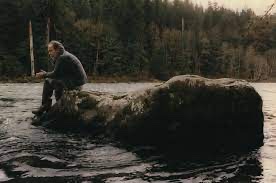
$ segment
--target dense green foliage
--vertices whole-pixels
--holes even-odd
[[[213,3],[209,3],[209,7],[205,9],[192,3],[192,1],[186,0],[182,1],[178,0],[170,1],[164,0],[40,0],[0,0],[0,76],[12,77],[16,76],[29,75],[30,71],[28,24],[31,19],[33,27],[35,63],[36,71],[42,69],[47,70],[48,64],[48,58],[46,50],[47,40],[46,31],[48,17],[50,21],[50,39],[60,40],[64,44],[66,49],[79,57],[88,73],[102,76],[125,75],[143,75],[147,77],[166,78],[179,74],[197,74],[210,77],[227,77],[246,78],[258,80],[269,77],[276,57],[276,26],[273,22],[274,16],[257,17],[250,9],[240,12],[236,12],[220,7]]]

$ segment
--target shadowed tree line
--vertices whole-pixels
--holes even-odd
[[[275,16],[269,14],[258,18],[251,9],[236,12],[219,6],[215,3],[210,3],[206,10],[188,0],[180,1],[156,0],[40,0],[0,0],[0,76],[15,77],[30,75],[30,60],[28,27],[30,19],[33,27],[35,67],[37,71],[41,69],[48,70],[47,41],[47,23],[50,28],[49,35],[50,39],[60,40],[68,50],[79,57],[89,75],[108,76],[136,76],[141,75],[152,78],[165,79],[177,74],[197,74],[209,77],[230,77],[251,79],[256,80],[265,79],[270,76],[276,57],[276,29]]]

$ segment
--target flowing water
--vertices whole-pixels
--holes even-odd
[[[272,83],[258,83],[252,84],[260,94],[264,102],[263,110],[265,115],[265,122],[264,129],[265,137],[263,146],[248,153],[241,153],[229,154],[222,157],[216,157],[205,159],[190,159],[184,155],[180,158],[175,158],[162,154],[152,147],[129,147],[103,137],[95,137],[91,136],[86,132],[72,133],[74,132],[59,132],[41,127],[31,126],[31,119],[32,117],[31,110],[36,108],[40,105],[42,88],[42,84],[0,84],[0,181],[7,182],[114,182],[125,182],[129,183],[138,182],[207,182],[259,182],[272,183],[276,182],[276,119],[274,115],[276,112],[276,84]],[[154,84],[146,83],[134,83],[132,84],[122,83],[116,84],[86,84],[85,90],[116,92],[132,91]]]

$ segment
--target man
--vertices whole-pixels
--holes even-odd
[[[42,71],[36,74],[36,78],[46,78],[44,84],[43,89],[42,100],[42,104],[39,109],[33,112],[34,114],[39,115],[43,114],[46,110],[46,113],[51,107],[52,103],[51,96],[53,95],[53,91],[55,91],[55,97],[57,102],[61,98],[64,89],[70,90],[77,89],[81,89],[82,85],[84,85],[87,81],[87,77],[82,65],[78,58],[72,54],[66,51],[61,43],[57,41],[51,41],[48,45],[48,52],[50,57],[53,61],[54,65],[54,69],[52,72],[48,72]]]

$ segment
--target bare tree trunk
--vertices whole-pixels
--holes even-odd
[[[94,65],[94,72],[93,70],[94,75],[97,75],[98,73],[97,69],[98,67],[99,60],[99,56],[100,42],[98,38],[97,43],[96,59]]]
[[[29,32],[30,46],[30,51],[31,65],[31,76],[33,77],[35,76],[34,61],[33,46],[33,41],[32,28],[32,24],[30,20],[29,22]]]
[[[47,19],[47,24],[46,37],[46,44],[47,46],[50,41],[50,26],[51,20],[49,16]]]
[[[46,46],[47,48],[49,41],[50,43],[50,29],[51,27],[50,26],[51,20],[49,16],[47,19],[46,37]],[[49,72],[51,68],[50,62],[47,62],[47,67]]]
[[[97,39],[97,43],[96,47],[97,45],[96,52],[96,61],[95,59],[93,74],[96,75],[98,74],[99,56],[99,54],[101,46],[101,40],[100,42],[102,31],[103,33],[103,25],[100,21],[99,25],[99,29],[97,31],[97,36],[98,34]]]
[[[182,42],[181,40],[182,45],[181,43],[182,48],[183,52],[185,47],[184,36],[184,31],[185,27],[184,23],[184,19],[182,16],[182,27],[181,36]]]

